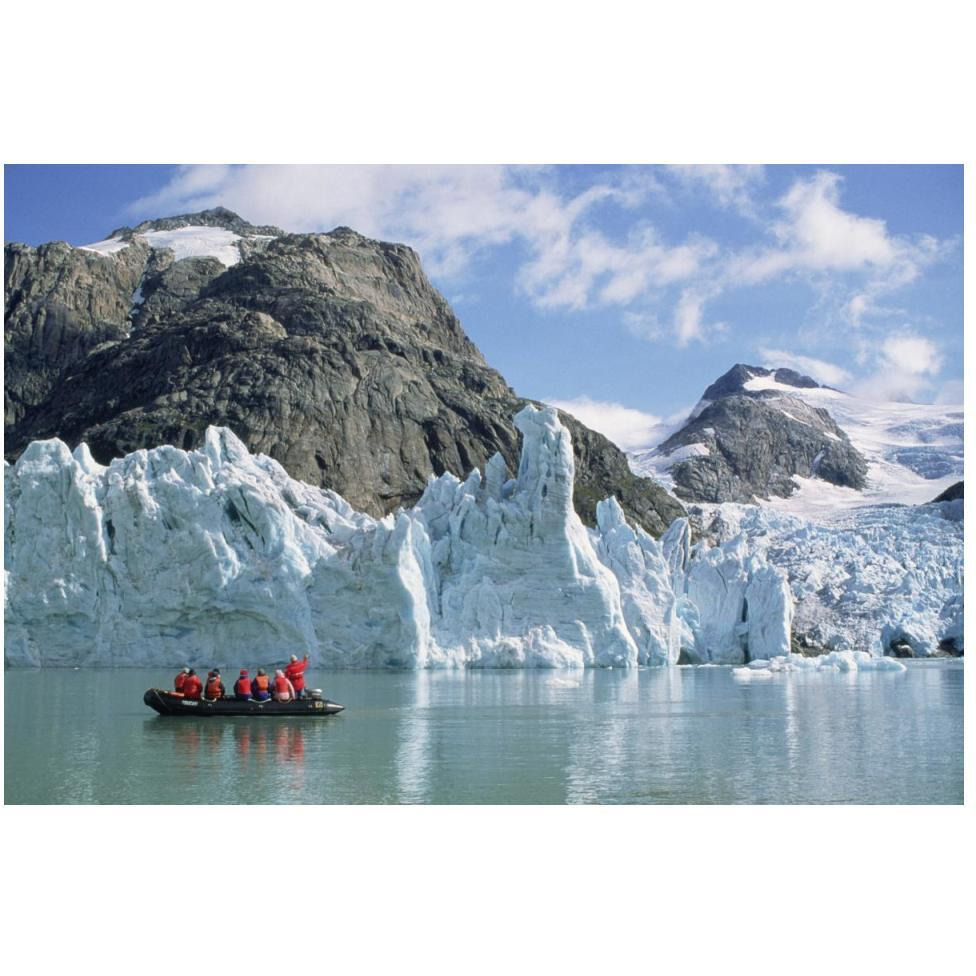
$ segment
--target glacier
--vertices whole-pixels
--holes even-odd
[[[788,576],[753,539],[747,528],[716,544],[693,540],[689,521],[679,518],[659,541],[628,522],[614,498],[599,503],[595,528],[586,528],[573,509],[574,459],[570,437],[554,410],[526,406],[515,419],[523,440],[519,469],[513,478],[499,454],[462,481],[451,473],[431,478],[417,504],[377,520],[354,510],[340,495],[295,481],[271,457],[252,455],[229,429],[210,427],[198,451],[161,446],[98,465],[84,444],[72,451],[59,439],[32,442],[13,466],[5,465],[5,658],[11,666],[232,664],[308,652],[316,665],[328,667],[627,667],[691,662],[737,664],[789,656],[793,602]]]
[[[877,658],[891,651],[893,644],[907,645],[915,656],[932,656],[950,643],[957,654],[963,651],[963,581],[964,569],[963,500],[918,505],[869,505],[836,512],[830,522],[788,514],[774,507],[723,503],[704,512],[705,534],[715,541],[734,540],[787,574],[794,608],[794,630],[828,651],[869,653]]]

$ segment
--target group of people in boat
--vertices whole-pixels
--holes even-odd
[[[218,667],[209,671],[205,681],[190,667],[184,667],[177,675],[174,682],[174,690],[189,699],[213,701],[230,697],[243,701],[267,701],[272,700],[283,702],[304,698],[306,694],[304,679],[310,656],[306,653],[303,660],[299,660],[296,655],[291,655],[289,664],[283,669],[276,669],[272,678],[260,667],[252,679],[247,668],[241,669],[238,677],[234,684],[232,697],[227,694]]]

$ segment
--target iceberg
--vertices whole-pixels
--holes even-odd
[[[189,452],[168,446],[134,452],[103,467],[82,444],[72,452],[59,439],[33,442],[5,473],[5,657],[12,666],[230,664],[308,652],[318,667],[626,667],[675,664],[682,653],[695,662],[734,664],[789,655],[792,608],[788,577],[742,535],[716,545],[693,541],[688,521],[680,518],[659,541],[627,522],[615,498],[600,503],[595,528],[584,527],[573,507],[574,459],[570,437],[554,410],[527,406],[515,418],[523,439],[520,468],[513,478],[498,454],[463,481],[449,473],[431,478],[417,504],[377,520],[355,510],[340,495],[293,480],[271,457],[252,455],[229,429],[210,427],[200,448]]]

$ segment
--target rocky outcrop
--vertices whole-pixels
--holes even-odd
[[[14,319],[8,319],[8,365],[12,330],[22,352],[13,360],[16,400],[8,415],[5,455],[13,461],[31,440],[58,436],[73,446],[84,440],[100,463],[159,443],[190,449],[199,446],[208,425],[228,426],[252,450],[279,460],[292,477],[339,492],[355,507],[376,516],[416,502],[431,475],[482,468],[497,450],[513,472],[518,464],[518,435],[511,418],[526,404],[485,361],[423,271],[418,256],[406,246],[372,241],[344,227],[327,234],[288,235],[275,228],[253,228],[225,210],[155,222],[111,235],[131,242],[105,256],[53,244],[63,265],[85,271],[83,289],[103,295],[97,310],[75,316],[73,333],[83,338],[67,350],[42,348],[40,357],[29,355],[49,315],[44,284],[58,275],[39,268],[34,248],[17,251],[18,269],[8,280],[37,282],[13,296]],[[622,453],[605,438],[564,415],[576,452],[575,506],[586,522],[594,524],[597,500],[615,494],[627,515],[656,535],[684,510],[658,484],[632,474]],[[231,268],[207,255],[176,261],[171,251],[148,248],[140,234],[199,226],[227,229],[251,242]],[[68,283],[64,301],[86,306]]]
[[[14,243],[5,246],[5,426],[7,430],[48,399],[62,373],[102,344],[123,340],[131,329],[132,296],[140,280],[150,250],[142,244],[127,249],[112,261],[57,241],[36,248]]]
[[[659,446],[654,453],[660,459],[676,458],[669,470],[676,494],[683,500],[705,502],[748,502],[773,495],[788,497],[795,489],[794,477],[816,477],[837,485],[861,490],[866,483],[867,464],[826,410],[815,408],[778,387],[749,390],[745,383],[757,377],[771,377],[776,384],[801,388],[817,387],[815,381],[789,370],[767,370],[760,367],[736,366],[707,389],[688,423]]]
[[[253,225],[225,207],[217,207],[207,210],[190,214],[144,221],[134,227],[123,226],[113,231],[108,237],[113,238],[127,238],[150,231],[172,230],[189,227],[208,227],[224,229],[243,237],[262,236],[282,236],[286,232],[273,225]]]
[[[959,481],[950,486],[933,499],[931,503],[937,503],[961,500],[964,498],[964,481]]]

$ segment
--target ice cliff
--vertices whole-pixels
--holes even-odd
[[[963,653],[963,576],[964,572],[963,499],[922,505],[877,505],[837,512],[829,523],[787,514],[769,507],[722,504],[713,511],[706,533],[725,551],[732,540],[787,574],[794,606],[794,630],[820,647],[838,651],[865,651],[875,656],[897,652],[906,656],[929,656],[941,651]]]
[[[659,542],[627,520],[614,498],[599,503],[596,529],[587,529],[573,509],[574,457],[570,436],[555,412],[528,406],[515,419],[523,440],[519,470],[512,479],[500,454],[462,481],[450,474],[430,479],[417,505],[378,520],[356,511],[336,493],[293,480],[276,461],[251,453],[228,429],[210,427],[201,449],[187,452],[170,446],[136,451],[104,467],[95,463],[84,444],[72,452],[60,440],[34,441],[5,473],[5,652],[8,665],[236,663],[278,659],[286,652],[307,650],[320,667],[577,667],[675,663],[683,650],[690,660],[735,664],[789,654],[792,601],[786,576],[740,535],[715,546],[692,544],[688,523],[678,519]]]

